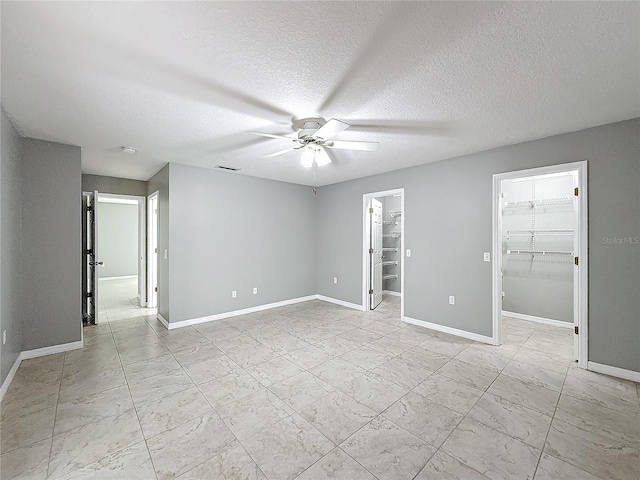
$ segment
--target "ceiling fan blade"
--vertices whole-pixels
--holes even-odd
[[[275,157],[276,156],[282,155],[286,153],[290,152],[296,149],[295,147],[291,147],[265,156],[263,158]]]
[[[379,142],[361,141],[333,141],[325,144],[328,148],[341,149],[351,150],[366,151],[376,151],[379,145]]]
[[[332,163],[332,160],[328,153],[324,148],[320,148],[317,152],[315,158],[316,163],[318,167],[321,167],[329,164]]]
[[[284,139],[292,141],[296,141],[298,139],[296,138],[283,135],[273,134],[261,132],[251,131],[250,131],[246,133],[272,138],[280,139]]]
[[[317,131],[312,135],[312,138],[319,138],[325,140],[327,140],[345,129],[349,128],[348,124],[335,119],[331,119]]]

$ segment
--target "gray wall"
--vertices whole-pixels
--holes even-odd
[[[31,139],[23,139],[22,219],[23,281],[25,288],[21,300],[24,321],[23,340],[23,350],[29,350],[81,340],[81,179],[81,152],[79,147]]]
[[[398,262],[398,266],[388,266],[383,268],[384,274],[397,274],[397,279],[383,280],[383,289],[389,291],[401,293],[401,261],[402,255],[401,248],[401,239],[383,238],[383,247],[397,247],[399,252],[388,252],[384,253],[384,260],[394,260]],[[402,216],[393,218],[389,214],[390,211],[401,211],[401,197],[388,196],[380,199],[383,204],[383,221],[397,221],[399,225],[391,225],[383,226],[383,233],[396,232],[400,232],[402,227]]]
[[[171,250],[170,255],[171,281],[170,300],[171,321],[176,322],[314,294],[316,290],[314,238],[314,197],[309,187],[186,166],[170,164],[170,232]],[[342,231],[336,230],[330,240],[332,244],[342,242]],[[252,295],[252,287],[258,287],[258,295]],[[238,292],[237,299],[232,299],[232,289]]]
[[[98,238],[99,260],[104,262],[104,266],[98,269],[98,274],[100,278],[138,275],[138,204],[129,204],[98,202]]]
[[[170,226],[169,221],[169,177],[170,165],[166,165],[149,180],[147,185],[148,189],[146,193],[151,194],[158,191],[158,299],[157,310],[160,315],[168,321],[170,320],[169,301],[170,283],[169,270],[169,260],[164,258],[164,251],[166,250],[170,256],[169,245],[169,230]]]
[[[362,194],[405,187],[405,246],[412,249],[412,258],[405,258],[405,307],[407,316],[484,335],[491,336],[491,264],[483,262],[483,252],[492,250],[492,174],[583,160],[589,161],[589,360],[640,372],[640,248],[638,244],[608,242],[606,238],[640,236],[640,118],[581,131],[487,151],[320,188],[317,199],[317,253],[318,293],[358,304],[362,303]],[[456,295],[456,306],[447,304],[448,295]],[[333,275],[341,278],[337,286],[332,283]]]
[[[101,193],[107,193],[125,195],[146,196],[148,187],[147,182],[143,181],[128,179],[87,174],[82,174],[82,191],[92,192],[96,190]]]
[[[503,284],[503,310],[533,316],[573,323],[574,272],[573,255],[548,255],[508,254],[508,250],[562,251],[574,252],[574,235],[517,235],[507,235],[511,231],[562,229],[575,230],[575,217],[573,204],[560,204],[539,205],[534,208],[530,205],[502,206]],[[573,198],[574,176],[546,177],[521,181],[502,180],[502,202],[527,202],[532,199]]]
[[[23,324],[20,312],[20,300],[22,249],[21,239],[22,235],[21,194],[21,138],[2,109],[0,109],[0,131],[1,135],[0,168],[0,339],[3,329],[7,331],[7,344],[0,347],[1,351],[0,362],[0,384],[2,384],[22,349],[22,334]]]

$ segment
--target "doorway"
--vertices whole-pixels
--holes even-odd
[[[390,313],[397,311],[401,320],[404,316],[404,226],[405,222],[404,213],[404,188],[364,194],[363,200],[363,311],[374,310]]]
[[[586,161],[494,175],[493,190],[493,344],[512,343],[550,354],[556,348],[556,355],[565,355],[586,369],[587,359],[587,192]]]

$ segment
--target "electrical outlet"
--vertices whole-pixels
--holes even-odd
[[[484,258],[483,256],[484,262],[488,262],[492,261],[490,259],[490,252],[484,252]]]
[[[333,278],[333,283],[336,284],[338,283],[338,278],[336,277]]]
[[[258,288],[256,287],[253,288],[253,293],[254,295],[258,294]]]
[[[449,303],[450,305],[454,305],[455,303],[455,296],[449,296]]]
[[[2,339],[2,344],[5,345],[6,343],[7,334],[6,330],[7,329],[3,330]]]
[[[235,291],[232,291],[232,298],[237,298],[237,291],[233,290]]]
[[[411,249],[406,249],[406,257],[411,257]]]

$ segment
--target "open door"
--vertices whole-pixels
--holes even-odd
[[[84,255],[83,264],[83,271],[85,279],[85,286],[83,294],[83,324],[88,325],[94,325],[98,323],[98,276],[96,268],[103,263],[97,260],[97,205],[98,191],[83,193],[83,214],[85,237]]]
[[[371,199],[371,206],[369,210],[370,218],[370,246],[369,250],[370,258],[370,309],[374,309],[382,302],[382,220],[382,203],[375,199]]]

